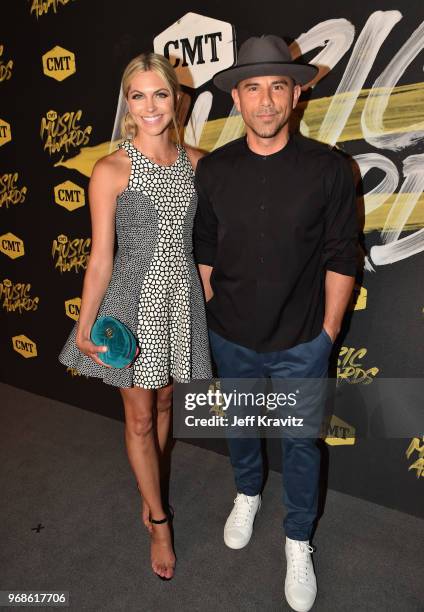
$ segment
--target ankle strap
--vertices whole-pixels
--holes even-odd
[[[150,517],[150,522],[154,524],[162,524],[168,521],[168,517],[165,517],[165,518],[158,520],[151,518]]]

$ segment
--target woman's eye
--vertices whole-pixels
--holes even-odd
[[[137,99],[141,98],[141,94],[134,94],[132,97],[133,100],[137,100]]]
[[[168,96],[168,94],[164,92],[160,92],[157,94],[159,98],[167,98]]]

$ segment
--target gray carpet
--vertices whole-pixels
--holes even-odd
[[[222,529],[234,497],[233,481],[227,458],[182,442],[176,443],[172,463],[171,502],[175,509],[174,521],[177,570],[173,581],[163,583],[151,573],[149,562],[148,536],[139,518],[139,498],[125,452],[122,423],[0,383],[1,417],[1,521],[0,590],[70,590],[70,610],[131,611],[267,611],[290,610],[283,598],[283,571],[281,477],[276,471],[270,473],[251,543],[244,550],[234,551],[224,547]],[[422,550],[424,522],[420,519],[329,490],[325,511],[314,540],[317,551],[314,556],[319,589],[314,611],[424,611],[424,558]],[[44,528],[38,532],[33,530],[40,522]]]

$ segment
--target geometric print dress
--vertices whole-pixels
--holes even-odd
[[[171,377],[178,382],[188,382],[193,379],[206,379],[212,376],[203,292],[193,256],[192,232],[197,203],[193,169],[184,147],[177,145],[178,153],[176,161],[170,167],[153,163],[127,140],[118,145],[126,151],[131,161],[131,172],[127,188],[117,198],[115,225],[118,247],[115,257],[111,279],[100,306],[97,316],[114,316],[128,326],[138,340],[139,355],[130,368],[118,369],[99,365],[79,351],[75,343],[77,322],[74,326],[59,356],[59,362],[86,375],[102,378],[105,383],[120,387],[139,387],[154,389],[168,385]]]

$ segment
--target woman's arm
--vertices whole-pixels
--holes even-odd
[[[120,166],[112,156],[102,159],[95,165],[89,185],[89,200],[92,230],[92,241],[90,257],[84,278],[81,307],[76,337],[76,344],[80,351],[90,357],[97,363],[104,365],[97,357],[97,353],[106,351],[106,347],[99,347],[93,344],[90,339],[91,329],[97,315],[100,304],[104,296],[112,275],[115,233],[115,223],[116,201],[117,196],[123,188],[122,173]]]

